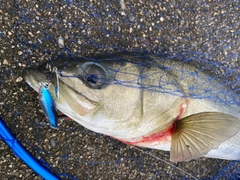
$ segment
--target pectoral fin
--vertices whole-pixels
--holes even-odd
[[[189,116],[175,122],[176,124],[174,131],[172,135],[170,154],[170,160],[175,162],[182,161],[188,161],[205,155],[211,150],[216,148],[224,141],[228,139],[237,133],[240,129],[240,120],[230,115],[222,113],[216,112],[206,112],[204,113],[200,113]]]

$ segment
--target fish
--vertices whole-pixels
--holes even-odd
[[[57,67],[59,78],[59,97],[55,101],[58,110],[89,130],[109,136],[130,145],[161,150],[166,151],[170,151],[170,161],[175,162],[188,161],[202,157],[206,157],[222,159],[235,160],[240,159],[240,109],[237,103],[237,96],[234,92],[208,73],[196,67],[197,66],[175,58],[167,58],[159,54],[151,54],[136,52],[121,52],[117,53],[103,54],[92,58],[82,57],[71,59],[64,57],[60,57],[55,60],[51,61],[51,65]],[[42,64],[36,68],[26,68],[23,73],[24,79],[31,87],[37,91],[39,82],[44,78],[47,71],[46,64]],[[49,90],[51,94],[55,94],[54,84]]]
[[[50,127],[56,129],[57,127],[57,121],[58,119],[57,112],[56,108],[55,103],[51,94],[48,89],[47,85],[41,82],[39,82],[39,87],[40,85],[39,92],[39,100],[40,106],[42,109],[47,120],[49,121]]]

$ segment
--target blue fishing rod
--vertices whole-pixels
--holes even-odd
[[[6,125],[1,117],[0,118],[0,138],[12,149],[16,156],[20,158],[31,168],[38,174],[43,178],[49,180],[58,180],[61,179],[52,173],[45,167],[35,158],[28,152],[16,138],[11,132],[9,128]]]

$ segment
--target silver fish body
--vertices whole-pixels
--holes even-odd
[[[147,55],[139,53],[116,53],[118,54],[103,55],[93,59],[81,58],[70,61],[59,59],[51,63],[57,67],[59,75],[59,98],[55,100],[58,111],[59,110],[83,126],[93,131],[108,135],[126,143],[139,146],[170,151],[172,161],[185,161],[203,156],[224,159],[240,159],[240,110],[235,94],[216,80],[200,70],[182,61],[171,59],[167,59],[157,55]],[[25,81],[33,88],[37,91],[37,84],[44,79],[47,70],[43,64],[36,69],[32,68],[25,70],[24,75]],[[48,90],[55,95],[54,87]]]

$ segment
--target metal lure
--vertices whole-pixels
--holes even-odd
[[[57,128],[57,113],[54,101],[48,89],[49,88],[49,84],[40,82],[39,85],[40,85],[39,94],[39,99],[40,105],[45,115],[49,122],[51,128]]]
[[[57,67],[53,67],[53,71],[51,72],[55,73],[56,79],[56,85],[55,90],[56,98],[59,99],[59,81],[58,76]]]

